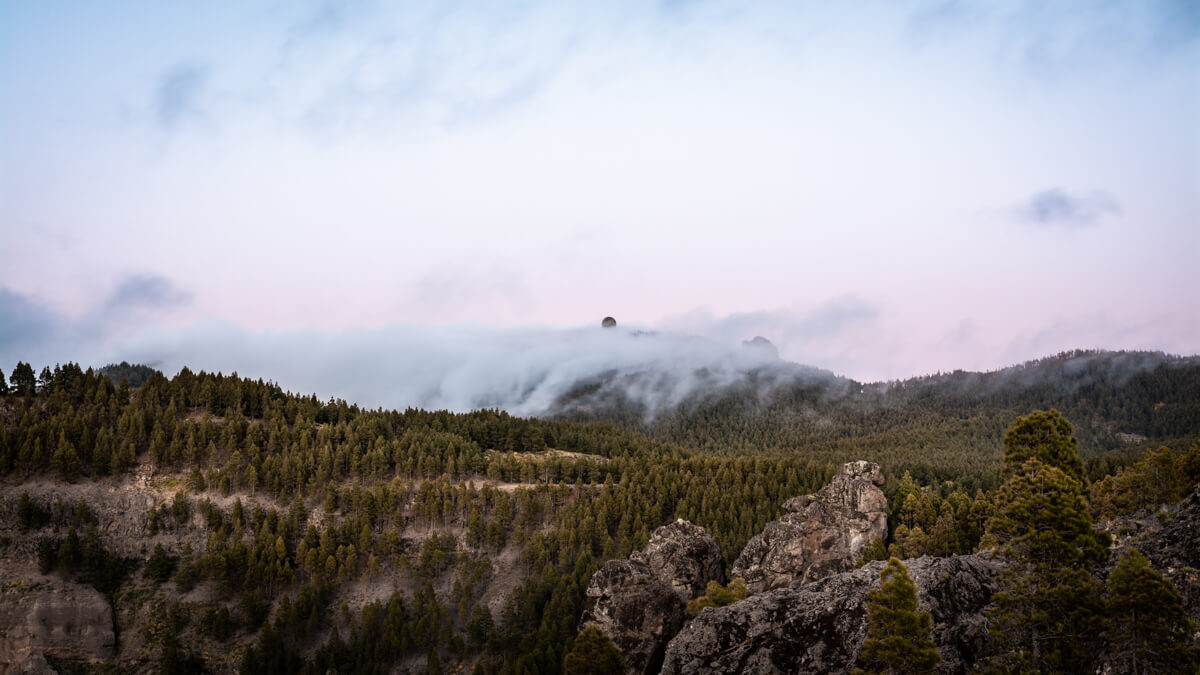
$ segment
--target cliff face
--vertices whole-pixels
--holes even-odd
[[[0,672],[21,672],[37,663],[45,663],[40,654],[67,660],[95,662],[113,658],[116,644],[111,606],[100,593],[89,586],[50,579],[29,583],[22,580],[0,592]]]
[[[681,519],[655,530],[644,550],[632,554],[628,560],[609,561],[592,578],[586,591],[590,605],[581,618],[581,626],[595,625],[609,635],[621,650],[627,673],[658,673],[666,645],[684,622],[687,601],[702,594],[709,581],[721,579],[722,567],[719,546],[704,529]]]
[[[879,465],[857,460],[843,465],[832,481],[815,494],[791,498],[782,506],[786,512],[779,520],[769,523],[762,533],[751,539],[733,566],[731,577],[742,577],[751,594],[777,588],[798,586],[852,568],[864,549],[875,539],[887,537],[887,501],[880,487],[884,481]]]
[[[761,593],[726,607],[705,609],[668,644],[662,670],[663,675],[708,673],[850,673],[867,632],[866,592],[879,586],[879,574],[884,562],[874,562],[859,569],[835,574],[797,588],[781,588]],[[931,612],[934,623],[933,637],[943,658],[938,673],[967,673],[985,639],[982,612],[992,596],[1000,564],[989,557],[974,555],[945,558],[925,557],[905,562],[917,587],[920,610]]]

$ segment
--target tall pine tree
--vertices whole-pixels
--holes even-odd
[[[1053,454],[1054,465],[1035,457],[1027,459],[997,492],[995,513],[988,523],[987,541],[999,548],[1010,564],[1000,577],[1001,589],[995,596],[989,615],[989,655],[984,672],[1088,672],[1098,649],[1098,637],[1104,626],[1102,586],[1092,573],[1092,568],[1107,558],[1109,539],[1106,533],[1093,530],[1082,483],[1067,471],[1076,465],[1078,457]],[[1057,420],[1043,417],[1043,422],[1062,429]],[[1062,443],[1059,448],[1074,448],[1075,443]]]
[[[1019,419],[1005,434],[1007,482],[996,493],[994,513],[988,522],[985,542],[997,547],[1009,561],[989,613],[989,655],[983,665],[984,672],[1083,672],[1091,670],[1105,623],[1102,585],[1092,570],[1106,559],[1110,542],[1107,533],[1094,531],[1082,481],[1083,470],[1071,424],[1056,411],[1037,411]]]

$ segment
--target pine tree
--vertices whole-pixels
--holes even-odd
[[[622,661],[620,652],[609,636],[597,627],[588,625],[576,637],[572,651],[565,656],[563,668],[565,675],[616,675],[622,672]]]
[[[931,672],[940,661],[940,656],[931,638],[932,619],[928,612],[918,612],[915,585],[902,562],[892,557],[880,574],[881,588],[868,593],[868,636],[859,655],[859,663],[864,669],[860,673],[881,674],[918,673]]]
[[[1150,566],[1147,560],[1137,549],[1128,548],[1108,578],[1108,606],[1112,622],[1106,635],[1121,671],[1137,675],[1143,673],[1194,673],[1200,665],[1200,650],[1191,639],[1197,628],[1185,612],[1182,598],[1170,582]]]
[[[1039,410],[1017,420],[1008,430],[1004,439],[1006,450],[1004,458],[1006,468],[1010,474],[1022,468],[1028,459],[1037,459],[1046,464],[1057,468],[1078,481],[1084,482],[1084,466],[1077,452],[1078,444],[1072,424],[1055,409],[1048,412]]]
[[[23,396],[33,396],[36,389],[36,379],[31,365],[30,364],[19,361],[14,368],[10,379],[12,393]]]
[[[176,561],[166,553],[161,543],[156,545],[155,548],[144,569],[143,576],[158,583],[162,583],[169,579],[175,568]]]
[[[79,459],[74,446],[67,438],[64,430],[60,435],[57,449],[51,458],[51,468],[58,472],[63,479],[73,483],[78,476],[81,468]]]
[[[1083,672],[1094,658],[1096,637],[1103,628],[1102,587],[1088,569],[1106,558],[1109,542],[1106,533],[1094,531],[1081,484],[1058,468],[1032,458],[998,491],[996,512],[989,521],[987,537],[1011,562],[1000,578],[1001,590],[992,598],[989,667],[1000,672]]]

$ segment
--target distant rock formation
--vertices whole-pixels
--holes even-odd
[[[846,673],[852,670],[867,633],[866,592],[879,586],[879,574],[885,563],[877,561],[858,569],[835,574],[797,588],[782,588],[755,595],[726,607],[705,609],[668,644],[661,673],[667,675],[710,673]],[[967,673],[987,639],[982,614],[996,588],[995,579],[1002,565],[986,554],[943,558],[924,557],[904,562],[917,587],[919,610],[931,612],[934,624],[932,635],[942,657],[938,673]]]
[[[709,581],[721,579],[722,564],[719,546],[703,528],[681,519],[655,530],[643,551],[633,553],[628,560],[608,561],[592,578],[586,591],[590,604],[582,616],[581,627],[594,624],[611,637],[622,653],[626,673],[642,675],[658,672],[666,645],[684,623],[686,603],[703,593]]]
[[[752,339],[742,342],[742,346],[747,349],[753,350],[773,359],[779,359],[779,350],[766,338],[761,336],[757,336]]]
[[[612,328],[617,326],[617,323],[614,317],[606,316],[602,321],[601,326],[604,328]]]
[[[860,460],[844,464],[831,482],[815,494],[792,498],[783,504],[785,514],[778,520],[768,524],[764,531],[750,540],[733,566],[731,577],[742,577],[751,594],[782,587],[794,587],[852,568],[866,548],[874,539],[887,537],[887,500],[880,487],[885,482],[877,464]]]
[[[65,660],[95,662],[113,658],[116,645],[112,609],[102,594],[88,586],[54,580],[31,586],[9,587],[0,592],[0,672],[6,663],[18,672],[33,670],[45,661],[43,654]]]

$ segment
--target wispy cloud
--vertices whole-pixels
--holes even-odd
[[[1092,225],[1105,216],[1121,214],[1121,208],[1115,199],[1105,191],[1096,191],[1086,194],[1071,194],[1060,188],[1053,188],[1037,192],[1029,198],[1028,202],[1018,209],[1018,217],[1025,222],[1045,226],[1063,226],[1076,227]]]
[[[928,3],[918,2],[908,16],[907,26],[909,37],[919,44],[970,40],[974,48],[987,50],[993,59],[1024,66],[1029,73],[1053,78],[1106,64],[1151,61],[1170,55],[1200,38],[1200,5],[1189,0],[1160,0],[1118,1],[1083,4],[1059,3],[985,2],[958,0],[942,0]]]
[[[100,363],[86,363],[88,359],[99,357],[139,332],[147,322],[151,323],[174,309],[188,305],[192,299],[191,293],[178,287],[166,277],[155,275],[132,275],[121,280],[103,303],[79,316],[72,316],[37,298],[0,287],[0,363],[24,360],[32,362],[57,363],[71,360],[84,361],[86,365],[104,365]]]
[[[830,300],[808,309],[744,312],[738,312],[718,317],[704,310],[697,310],[665,323],[667,327],[676,330],[711,336],[719,340],[732,343],[737,340],[759,335],[767,337],[778,343],[798,346],[816,341],[823,341],[870,325],[880,316],[880,307],[857,296],[845,296]]]
[[[67,322],[62,315],[22,294],[0,287],[0,354],[19,358],[21,354],[37,349],[61,333]]]
[[[198,118],[204,115],[202,98],[205,92],[208,76],[205,70],[195,64],[187,63],[179,63],[169,69],[161,76],[156,85],[154,98],[155,114],[160,125],[166,128],[173,128],[190,118]]]
[[[105,310],[112,312],[122,312],[146,309],[163,309],[184,306],[191,302],[192,296],[189,292],[179,289],[168,278],[158,275],[132,275],[123,279],[105,303]]]
[[[547,89],[570,56],[584,27],[551,7],[539,3],[497,6],[448,6],[441,3],[413,3],[385,10],[363,5],[353,7],[324,5],[292,24],[281,47],[276,68],[270,74],[272,98],[284,108],[299,111],[299,120],[319,131],[345,132],[403,119],[450,126],[480,120],[527,103]]]

